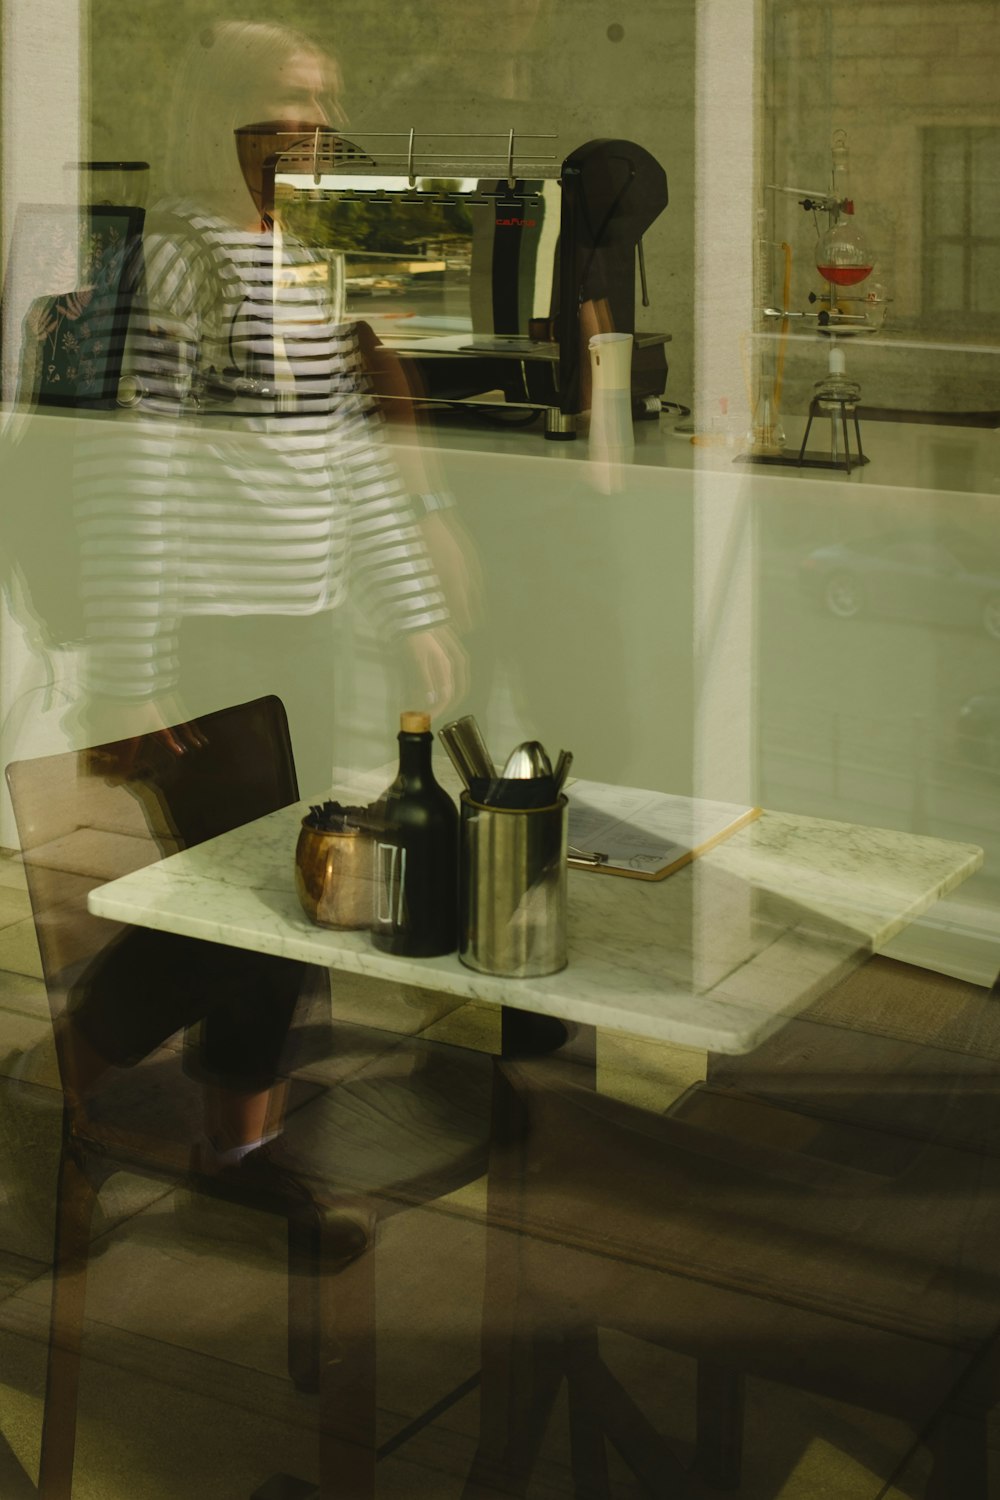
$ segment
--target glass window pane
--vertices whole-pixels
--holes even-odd
[[[1000,129],[972,131],[972,145],[970,165],[971,233],[976,236],[1000,236]]]
[[[966,291],[964,283],[964,247],[957,243],[938,242],[929,244],[926,261],[927,283],[927,311],[938,312],[961,310],[965,305]]]
[[[933,222],[927,224],[931,233],[961,233],[964,227],[962,222],[965,211],[966,155],[965,132],[948,129],[934,129],[927,132],[927,147],[925,155],[925,218]]]
[[[995,314],[1000,312],[1000,244],[977,246],[973,248],[971,260],[971,308],[977,312]]]

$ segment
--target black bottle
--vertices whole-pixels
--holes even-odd
[[[399,771],[397,777],[373,809],[374,883],[373,943],[380,950],[404,956],[427,957],[450,953],[458,947],[458,812],[451,798],[435,781],[431,764],[430,715],[407,711],[401,715]]]

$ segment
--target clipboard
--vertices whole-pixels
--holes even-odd
[[[579,780],[569,785],[569,867],[648,881],[661,881],[755,820],[762,813],[759,807],[726,803]]]

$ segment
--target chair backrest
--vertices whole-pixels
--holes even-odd
[[[91,889],[296,801],[298,791],[285,709],[277,697],[269,696],[207,714],[188,724],[127,740],[10,764],[7,773],[49,999],[54,1015],[61,1011],[71,979],[118,936],[121,925],[90,915],[86,903]]]

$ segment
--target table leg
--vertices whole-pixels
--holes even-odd
[[[562,1059],[577,1066],[590,1079],[575,1077],[574,1082],[585,1082],[593,1088],[596,1069],[596,1028],[503,1005],[501,1024],[501,1057],[509,1059],[548,1056],[558,1052]]]
[[[561,1340],[544,1345],[537,1340],[521,1286],[518,1234],[506,1226],[515,1225],[524,1170],[523,1146],[528,1126],[525,1096],[513,1087],[498,1059],[493,1072],[490,1157],[487,1197],[486,1257],[483,1306],[479,1436],[476,1453],[462,1493],[462,1500],[484,1500],[499,1493],[516,1496],[525,1494],[563,1373]],[[518,1046],[521,1057],[530,1036],[537,1054],[539,1040],[556,1036],[550,1027],[534,1028],[524,1023],[544,1018],[504,1010],[504,1047]]]
[[[486,1268],[483,1317],[480,1435],[476,1455],[463,1494],[463,1500],[478,1500],[502,1481],[505,1494],[523,1494],[528,1485],[555,1398],[565,1374],[563,1341],[539,1339],[520,1284],[519,1235],[504,1226],[516,1224],[524,1169],[523,1145],[529,1125],[526,1095],[511,1085],[499,1060],[494,1069],[492,1088],[491,1142],[487,1200]],[[573,1072],[574,1080],[593,1089],[596,1077],[596,1029],[509,1007],[502,1007],[501,1059],[557,1057]]]

